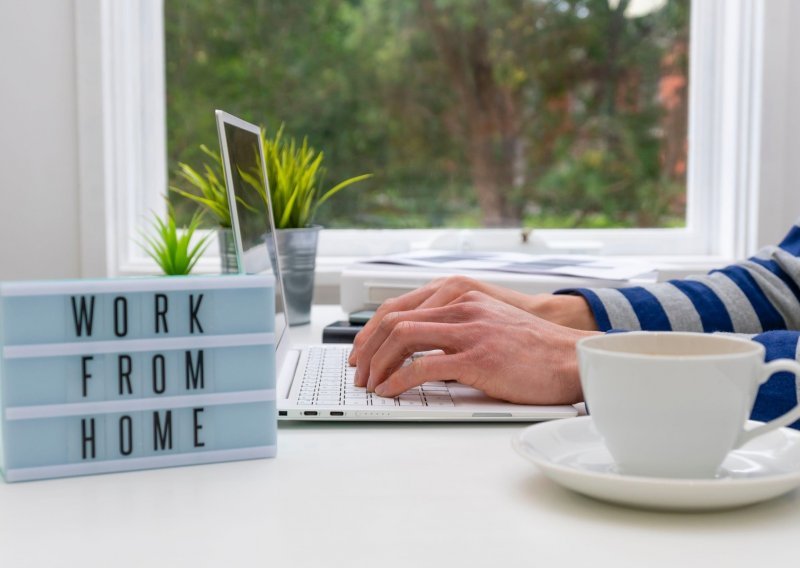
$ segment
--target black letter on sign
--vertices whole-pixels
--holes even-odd
[[[88,372],[87,365],[88,362],[95,358],[92,356],[81,356],[82,372],[82,396],[85,397],[88,395],[88,386],[87,381],[93,376]]]
[[[118,337],[123,337],[127,335],[128,331],[127,299],[124,297],[117,297],[114,301],[114,321],[115,335]],[[120,315],[120,306],[122,307]]]
[[[162,427],[158,410],[153,413],[153,435],[154,451],[168,449],[172,449],[172,432],[171,423],[172,411],[167,409],[163,429]]]
[[[204,389],[204,351],[199,349],[198,354],[197,368],[195,368],[190,350],[185,352],[186,378],[186,390],[195,389]]]
[[[95,302],[95,296],[91,296],[88,309],[87,308],[85,296],[81,296],[80,303],[80,311],[78,308],[76,301],[76,297],[72,295],[71,299],[72,309],[74,320],[76,336],[81,337],[84,331],[84,324],[86,327],[87,336],[92,336],[93,313]]]
[[[193,411],[194,433],[194,447],[204,447],[206,443],[199,441],[199,432],[203,427],[199,422],[200,414],[204,412],[204,408],[194,408]]]
[[[197,304],[194,304],[194,295],[190,295],[190,333],[195,333],[194,328],[195,330],[195,324],[199,330],[199,333],[204,333],[202,326],[197,316],[204,295],[201,293],[198,297]]]
[[[118,356],[118,384],[119,396],[124,394],[123,379],[127,387],[127,394],[133,394],[130,380],[130,376],[132,369],[132,361],[129,355],[122,354]]]
[[[131,417],[127,415],[122,415],[119,420],[119,445],[121,454],[127,456],[132,453],[132,421]]]
[[[161,332],[161,326],[163,322],[163,332],[168,334],[168,327],[166,318],[166,314],[168,309],[168,297],[164,294],[155,294],[155,333],[157,334]]]
[[[157,394],[164,394],[166,386],[165,365],[165,357],[161,354],[156,354],[152,360],[152,385],[153,391]]]
[[[82,459],[87,459],[87,446],[91,445],[91,454],[90,456],[93,460],[96,456],[95,439],[95,419],[91,418],[89,421],[90,427],[90,432],[87,434],[87,423],[86,419],[81,419],[82,439]]]

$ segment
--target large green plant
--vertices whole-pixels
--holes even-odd
[[[372,176],[372,174],[364,174],[347,179],[326,190],[322,187],[326,170],[322,167],[324,153],[316,150],[309,145],[306,137],[299,145],[294,138],[283,137],[284,127],[283,124],[272,138],[268,137],[262,128],[262,141],[266,163],[267,176],[269,180],[272,209],[277,229],[311,227],[319,207],[342,189]],[[266,196],[259,172],[240,172],[244,180],[257,190],[265,200]]]
[[[285,138],[283,124],[273,137],[269,138],[262,127],[262,141],[270,189],[271,201],[275,224],[278,229],[307,227],[312,225],[318,208],[335,194],[347,187],[372,176],[372,174],[364,174],[347,179],[326,190],[322,188],[326,171],[323,165],[324,153],[311,147],[306,137],[299,145],[294,138]],[[200,145],[201,150],[213,160],[213,166],[206,164],[202,173],[184,163],[179,163],[179,175],[200,192],[193,193],[177,187],[170,187],[172,191],[199,204],[213,215],[221,227],[229,228],[231,224],[227,195],[221,172],[222,165],[219,153],[211,150],[206,145]],[[243,180],[259,193],[262,199],[267,200],[260,170],[238,172]]]
[[[171,185],[170,190],[184,197],[193,201],[209,212],[216,220],[218,225],[223,228],[231,228],[230,212],[222,168],[221,159],[219,153],[211,150],[205,145],[201,145],[200,150],[212,159],[213,165],[205,164],[203,172],[199,172],[186,163],[179,163],[179,175],[193,187],[197,189],[200,193],[193,193]]]

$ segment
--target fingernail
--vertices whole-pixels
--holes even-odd
[[[354,373],[353,380],[354,385],[358,385],[359,384],[358,379],[358,373],[357,369]]]
[[[376,387],[374,391],[375,393],[376,394],[380,396],[384,396],[386,389],[383,383]]]

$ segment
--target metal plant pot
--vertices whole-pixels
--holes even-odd
[[[235,241],[232,228],[219,228],[217,231],[217,237],[219,248],[221,267],[221,273],[235,273],[239,270],[236,256]]]
[[[309,323],[313,296],[315,267],[319,231],[321,227],[316,225],[308,228],[292,229],[280,229],[276,231],[278,248],[281,253],[279,260],[283,276],[289,325],[296,325]]]

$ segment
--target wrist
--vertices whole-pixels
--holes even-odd
[[[558,359],[554,364],[554,377],[562,393],[562,399],[571,404],[584,401],[584,397],[580,380],[577,350],[577,342],[585,337],[601,334],[603,332],[575,330],[573,329],[568,332],[565,337],[566,344],[564,349]]]
[[[597,325],[592,311],[587,301],[581,295],[560,295],[542,294],[531,297],[528,311],[537,316],[562,326],[589,331],[597,331]]]

